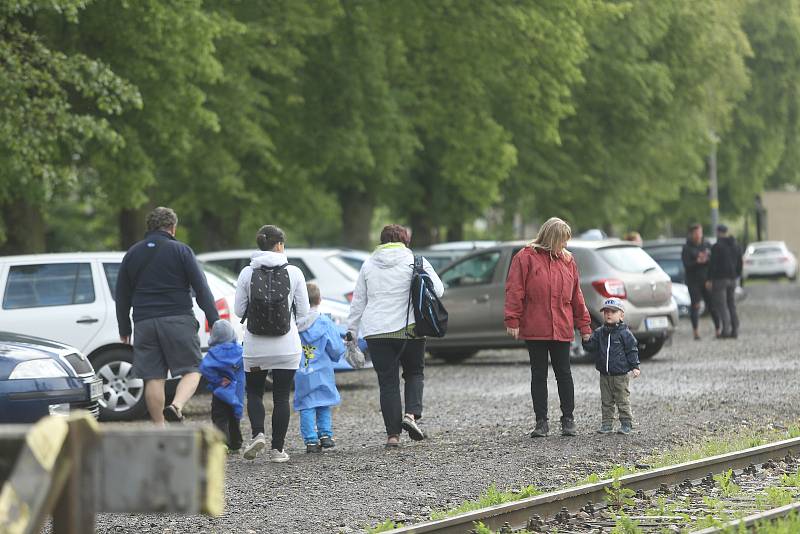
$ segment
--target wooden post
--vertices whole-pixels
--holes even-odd
[[[95,513],[97,508],[96,487],[96,478],[97,472],[96,461],[97,457],[94,448],[99,437],[99,425],[91,416],[86,413],[82,416],[70,417],[68,421],[69,431],[67,450],[71,466],[70,472],[57,501],[53,513],[53,534],[79,534],[95,532]]]

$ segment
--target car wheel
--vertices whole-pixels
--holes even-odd
[[[447,363],[459,363],[475,355],[478,352],[474,350],[453,350],[443,351],[429,351],[432,357],[444,360]]]
[[[656,355],[662,348],[665,342],[665,338],[659,338],[648,342],[644,344],[644,347],[640,346],[639,353],[640,360],[645,360],[650,359]]]
[[[100,419],[107,421],[125,421],[138,419],[146,414],[146,405],[144,395],[144,380],[132,375],[132,368],[133,356],[132,351],[121,348],[104,351],[91,360],[97,375],[103,382],[103,395],[99,401],[100,407]]]

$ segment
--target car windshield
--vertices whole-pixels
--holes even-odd
[[[598,249],[598,254],[609,264],[618,271],[630,273],[643,273],[660,268],[652,257],[639,247],[629,246],[617,246]]]
[[[221,283],[227,283],[235,288],[237,283],[236,277],[227,269],[213,265],[207,262],[200,262],[203,270],[207,275],[210,273],[220,280]]]
[[[670,277],[673,282],[683,282],[683,277],[682,273],[683,267],[681,259],[663,258],[656,258],[655,260],[660,266]]]
[[[780,247],[761,247],[757,248],[753,248],[752,255],[756,256],[757,255],[771,255],[782,254],[783,252]]]

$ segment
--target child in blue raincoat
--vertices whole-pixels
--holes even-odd
[[[311,453],[335,447],[332,425],[332,412],[331,407],[339,404],[341,400],[335,382],[333,362],[338,362],[345,352],[345,346],[339,331],[330,318],[319,313],[318,308],[321,301],[320,290],[316,284],[308,283],[307,287],[311,309],[305,320],[298,324],[303,350],[300,366],[295,375],[295,386],[294,409],[300,413],[300,428],[307,452]]]
[[[242,438],[239,422],[243,415],[245,384],[245,377],[243,365],[243,349],[231,324],[225,320],[218,320],[213,325],[209,341],[209,349],[199,366],[200,371],[208,383],[208,388],[212,393],[211,414],[213,424],[225,435],[229,452],[235,452],[242,447]]]

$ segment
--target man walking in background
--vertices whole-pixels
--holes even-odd
[[[198,304],[204,312],[210,327],[219,319],[212,294],[191,248],[175,239],[175,233],[178,220],[174,210],[164,207],[157,207],[147,217],[145,238],[131,247],[123,258],[116,287],[116,312],[120,338],[123,343],[130,344],[132,331],[129,315],[132,305],[135,333],[133,346],[135,374],[145,381],[145,400],[150,417],[157,424],[163,424],[165,420],[176,422],[183,421],[182,408],[195,392],[200,379],[199,366],[201,355],[198,333],[199,325],[194,315],[190,287],[194,290]],[[172,404],[166,407],[164,386],[168,370],[175,376],[181,375]]]
[[[736,309],[735,294],[737,279],[742,274],[742,252],[734,237],[728,234],[728,228],[722,224],[717,227],[717,241],[711,249],[711,257],[709,269],[713,305],[721,324],[721,330],[718,326],[717,333],[718,338],[738,338],[739,321]]]
[[[719,329],[719,320],[712,304],[711,292],[707,285],[710,258],[711,254],[711,244],[703,238],[703,226],[696,223],[690,225],[686,242],[682,250],[682,260],[685,272],[685,279],[689,292],[691,304],[690,311],[690,317],[695,341],[701,339],[699,329],[700,303],[705,302],[706,310],[711,314],[717,334]]]

